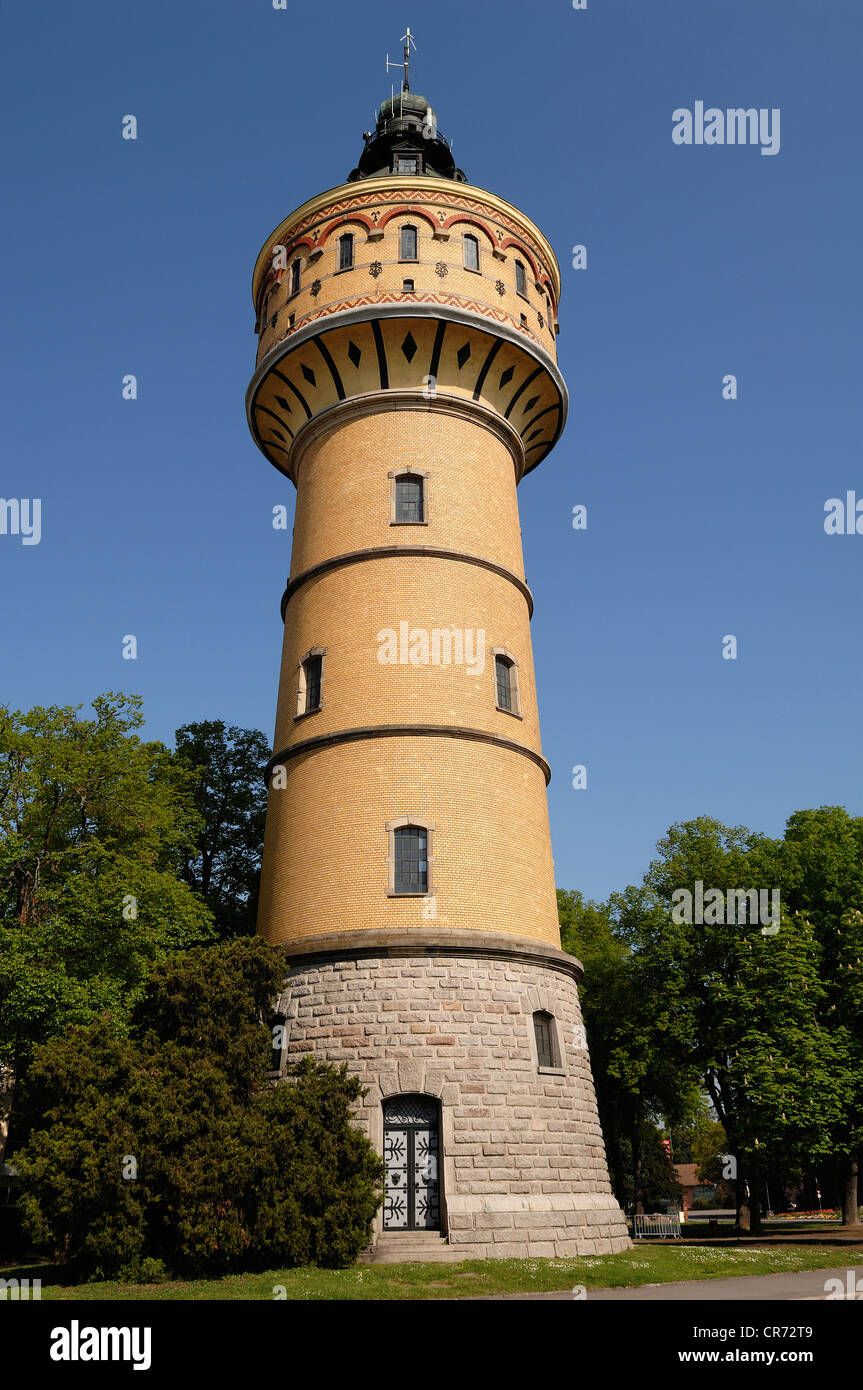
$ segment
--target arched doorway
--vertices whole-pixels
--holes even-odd
[[[438,1102],[434,1098],[421,1095],[401,1095],[384,1100],[384,1155],[386,1170],[383,1222],[384,1230],[440,1230],[440,1119]]]

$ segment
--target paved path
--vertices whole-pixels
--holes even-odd
[[[835,1267],[779,1274],[743,1276],[642,1286],[634,1288],[605,1288],[588,1290],[586,1302],[607,1301],[767,1301],[772,1300],[795,1301],[826,1300],[825,1281],[835,1277],[842,1281],[843,1289],[847,1289],[847,1271],[851,1267],[863,1293],[863,1266],[846,1265]],[[490,1296],[504,1299],[573,1301],[572,1291]],[[480,1297],[473,1301],[492,1301]]]

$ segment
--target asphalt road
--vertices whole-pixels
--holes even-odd
[[[830,1279],[842,1280],[843,1298],[847,1298],[847,1271],[852,1268],[859,1291],[858,1296],[863,1302],[863,1266],[846,1264],[837,1267],[778,1274],[745,1276],[640,1286],[635,1288],[612,1288],[588,1290],[586,1302],[619,1301],[827,1301],[825,1282]],[[574,1295],[569,1291],[557,1291],[548,1293],[501,1295],[494,1297],[510,1300],[548,1300],[571,1301]]]

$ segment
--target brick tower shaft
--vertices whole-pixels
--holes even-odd
[[[578,999],[580,964],[560,950],[546,794],[550,771],[542,753],[530,631],[533,602],[524,573],[516,487],[552,448],[564,425],[568,399],[555,354],[560,276],[555,256],[539,229],[515,207],[465,181],[425,99],[406,90],[385,104],[349,182],[308,201],[277,228],[258,257],[253,286],[259,336],[258,364],[247,397],[250,428],[261,450],[298,488],[291,567],[282,605],[284,636],[260,898],[259,932],[285,949],[289,972],[281,1007],[289,1023],[286,1059],[306,1053],[352,1065],[370,1089],[358,1115],[387,1160],[387,1190],[374,1251],[411,1233],[455,1253],[572,1253],[625,1246],[626,1229],[610,1191]]]

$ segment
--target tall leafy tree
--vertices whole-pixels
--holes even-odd
[[[681,1123],[698,1105],[695,1070],[673,1062],[667,1034],[676,1021],[651,985],[649,961],[634,952],[616,924],[623,898],[604,905],[585,900],[578,891],[558,891],[558,904],[563,948],[580,958],[586,969],[580,994],[594,1077],[599,1112],[615,1194],[623,1205],[641,1211],[676,1192],[673,1175],[664,1160],[656,1122],[660,1116],[667,1123]]]
[[[186,724],[176,731],[177,761],[193,773],[195,803],[203,823],[194,851],[184,856],[182,878],[204,897],[212,912],[220,935],[225,938],[255,932],[259,878],[267,795],[262,773],[270,752],[266,740],[260,731],[225,726],[223,721],[207,721]]]
[[[115,1028],[121,1030],[153,962],[197,942],[213,939],[212,918],[205,904],[179,877],[180,866],[193,849],[200,822],[191,794],[191,778],[162,743],[142,741],[137,732],[143,723],[140,697],[109,693],[94,700],[92,718],[81,715],[80,707],[37,707],[27,712],[0,709],[0,1064],[4,1068],[6,1106],[12,1093],[10,1080],[26,1066],[34,1046],[109,1012]],[[0,1123],[0,1141],[5,1137],[5,1115]]]
[[[778,933],[765,935],[758,924],[726,921],[725,912],[704,912],[703,922],[680,920],[678,889],[694,892],[696,881],[723,894],[751,888],[773,892],[779,867],[777,846],[743,827],[730,828],[704,817],[671,827],[645,877],[645,896],[625,923],[637,953],[651,969],[658,1000],[672,1011],[676,1023],[669,1035],[680,1063],[696,1066],[737,1161],[738,1222],[745,1229],[760,1230],[760,1189],[769,1152],[815,1157],[828,1151],[830,1128],[839,1120],[845,1059],[841,1040],[820,1025],[824,994],[820,981],[820,948],[810,924],[800,915],[784,912]]]
[[[846,1225],[859,1225],[860,1171],[863,1152],[863,818],[850,816],[844,807],[824,806],[794,813],[788,820],[780,855],[783,890],[790,907],[810,920],[821,951],[821,978],[825,992],[822,1007],[822,1025],[834,1035],[845,1059],[843,1070],[843,1114],[832,1130],[832,1146],[839,1163],[842,1183],[843,1220]]]

